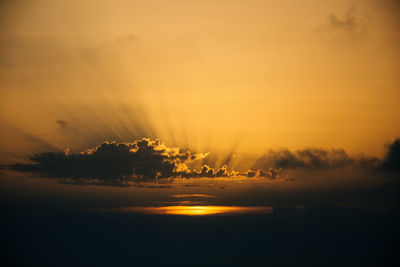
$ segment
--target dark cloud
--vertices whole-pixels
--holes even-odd
[[[189,178],[202,178],[233,177],[238,176],[276,178],[278,175],[279,171],[271,168],[267,171],[261,169],[255,171],[254,175],[248,174],[252,172],[241,173],[233,170],[229,171],[226,164],[219,168],[215,169],[205,164],[201,166],[200,170],[194,170],[188,167],[195,162],[204,159],[209,153],[193,153],[189,151],[181,152],[179,148],[166,146],[157,139],[153,140],[147,138],[143,138],[131,143],[106,142],[99,146],[79,153],[70,153],[69,148],[61,152],[50,152],[35,154],[30,157],[32,163],[28,164],[15,164],[10,167],[16,171],[39,173],[48,177],[62,178],[63,182],[77,184],[127,185],[137,182],[144,181],[159,181],[176,177]]]
[[[270,151],[265,155],[257,160],[253,167],[257,169],[262,168],[266,169],[270,167],[280,169],[295,169],[299,168],[308,169],[332,169],[351,166],[369,167],[373,168],[379,164],[379,160],[375,158],[367,158],[363,157],[357,158],[351,157],[342,149],[332,149],[328,150],[320,149],[306,149],[293,152],[286,150],[274,151]]]
[[[29,158],[34,164],[16,164],[11,167],[19,171],[36,172],[44,174],[49,176],[78,179],[85,182],[85,178],[99,179],[101,182],[106,181],[120,184],[131,181],[150,180],[157,178],[169,178],[190,173],[187,164],[191,163],[206,156],[206,154],[195,154],[188,151],[184,152],[180,152],[178,148],[171,148],[164,145],[158,140],[152,140],[143,138],[132,143],[124,143],[106,142],[99,146],[92,149],[88,149],[80,153],[69,153],[68,150],[61,152],[52,152],[36,154]]]
[[[400,139],[396,139],[393,143],[387,146],[387,153],[383,159],[350,156],[342,149],[305,149],[292,152],[288,150],[270,151],[256,161],[252,168],[245,172],[229,170],[227,163],[215,169],[206,164],[200,165],[199,169],[192,169],[196,162],[200,162],[207,157],[208,153],[181,152],[179,148],[166,146],[157,139],[142,138],[130,143],[106,142],[99,146],[76,153],[70,153],[69,148],[61,152],[51,152],[35,154],[30,157],[31,163],[27,164],[15,164],[10,167],[18,171],[36,173],[49,177],[61,178],[63,182],[77,184],[93,184],[127,186],[137,183],[158,181],[158,186],[169,187],[174,178],[215,178],[243,176],[249,178],[257,177],[271,179],[280,178],[282,171],[294,169],[299,170],[331,170],[350,167],[371,171],[396,172],[400,171]]]
[[[353,31],[355,30],[357,26],[357,22],[355,16],[354,8],[352,8],[348,10],[343,18],[339,18],[334,14],[330,14],[329,19],[329,25],[334,29],[341,29],[347,31]]]
[[[370,16],[358,16],[354,7],[351,7],[343,16],[339,16],[333,13],[329,15],[327,25],[327,29],[331,32],[336,32],[340,33],[341,32],[349,35],[356,36],[360,36],[367,33],[370,20]]]
[[[64,127],[66,127],[67,123],[66,121],[62,120],[58,119],[60,120],[56,120],[56,122],[59,126],[63,128]]]
[[[392,143],[387,145],[386,148],[387,148],[387,152],[381,164],[380,165],[380,170],[386,172],[399,172],[400,170],[400,139],[396,138]]]
[[[259,177],[264,177],[272,179],[278,178],[279,176],[279,174],[282,169],[278,169],[270,167],[266,172],[264,169],[252,170],[248,170],[245,174],[248,178]]]

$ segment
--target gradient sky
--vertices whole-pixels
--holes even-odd
[[[138,137],[161,138],[166,144],[190,148],[198,152],[219,151],[253,154],[261,153],[270,148],[337,147],[352,153],[363,153],[380,156],[384,151],[383,144],[400,135],[400,21],[398,17],[399,6],[396,1],[360,0],[323,1],[319,0],[295,1],[203,1],[58,1],[1,1],[0,27],[0,78],[1,162],[9,162],[25,154],[69,147],[76,150],[96,145],[105,140],[128,141]]]

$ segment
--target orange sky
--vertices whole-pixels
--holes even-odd
[[[112,1],[6,1],[1,4],[0,25],[0,87],[1,155],[2,161],[28,153],[67,148],[78,149],[98,144],[104,140],[126,140],[143,135],[160,138],[168,144],[188,147],[197,151],[235,152],[252,154],[261,153],[269,148],[340,147],[352,153],[364,152],[369,155],[382,155],[385,144],[400,134],[400,50],[400,21],[396,18],[399,10],[395,1],[347,1],[310,1]]]

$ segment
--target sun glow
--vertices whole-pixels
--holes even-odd
[[[273,211],[273,207],[266,206],[260,207],[229,206],[165,206],[161,207],[123,207],[112,209],[112,211],[127,212],[132,212],[146,214],[171,215],[191,215],[195,216],[200,215],[231,214],[271,214]]]

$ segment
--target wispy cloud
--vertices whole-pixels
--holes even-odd
[[[338,15],[333,13],[329,14],[327,21],[321,30],[325,33],[338,37],[344,37],[353,39],[358,38],[366,34],[367,34],[371,20],[371,17],[367,15],[361,16],[359,15],[354,7],[350,7],[343,15]]]
[[[380,163],[377,158],[358,157],[351,157],[342,149],[323,149],[312,148],[294,151],[291,151],[287,149],[276,151],[271,150],[263,156],[258,159],[253,168],[262,168],[267,166],[270,167],[286,169],[334,169],[342,167],[355,166],[376,168]]]

